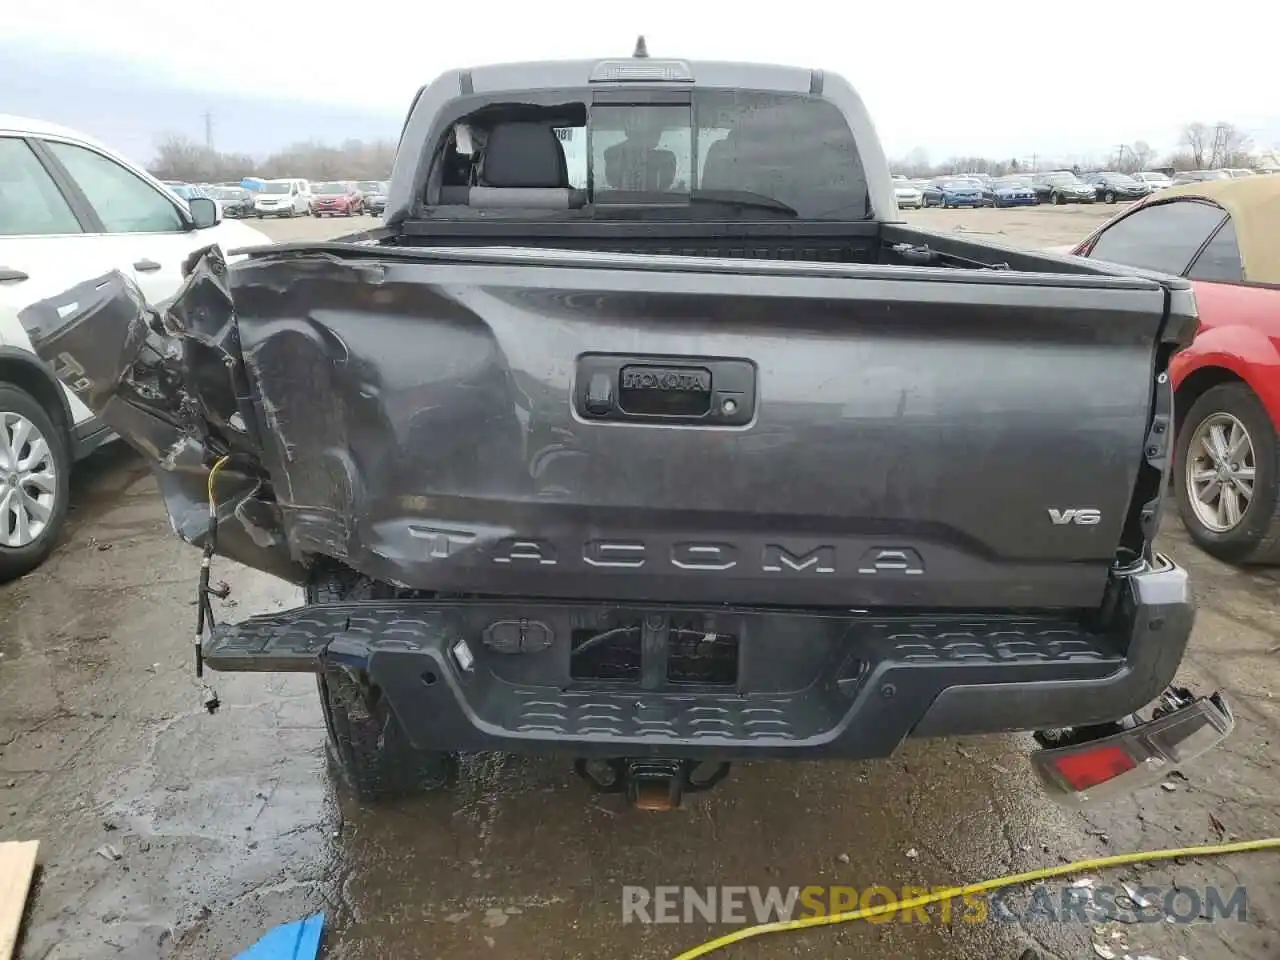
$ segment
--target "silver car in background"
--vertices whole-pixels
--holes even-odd
[[[1153,192],[1171,187],[1173,184],[1173,180],[1163,173],[1156,171],[1141,171],[1131,174],[1134,179],[1146,185],[1151,193]]]
[[[899,209],[920,209],[923,204],[923,197],[922,190],[910,181],[902,180],[894,180],[894,187],[895,196]]]

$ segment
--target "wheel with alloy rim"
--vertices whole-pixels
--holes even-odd
[[[11,580],[32,570],[42,562],[55,545],[66,517],[70,466],[64,435],[42,407],[31,395],[16,387],[0,383],[0,582]]]
[[[1176,493],[1180,514],[1191,538],[1211,555],[1232,563],[1269,563],[1280,560],[1280,519],[1277,515],[1277,445],[1275,429],[1263,405],[1249,387],[1242,383],[1227,383],[1206,391],[1188,410],[1177,439]]]
[[[1220,411],[1211,414],[1199,423],[1190,439],[1184,468],[1189,502],[1200,523],[1213,532],[1226,533],[1238,525],[1253,498],[1256,475],[1255,451],[1249,434],[1240,420],[1230,413]]]

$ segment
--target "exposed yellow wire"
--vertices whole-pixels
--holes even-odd
[[[938,891],[898,903],[886,903],[858,910],[762,924],[744,928],[708,941],[678,955],[674,960],[695,960],[736,943],[766,934],[797,930],[849,922],[922,907],[949,899],[1087,871],[1094,871],[1131,864],[1167,860],[1179,857],[1204,857],[1265,850],[1280,849],[1280,836],[1258,840],[1121,854],[1078,861],[1072,863],[1029,871]]]
[[[207,483],[207,493],[209,506],[211,513],[216,512],[215,485],[215,481],[218,473],[229,460],[230,455],[222,457],[215,462],[209,473]]]

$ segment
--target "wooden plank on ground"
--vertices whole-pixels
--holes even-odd
[[[36,864],[38,841],[0,843],[0,960],[12,960],[15,950],[26,901]]]

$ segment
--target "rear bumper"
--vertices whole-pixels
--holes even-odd
[[[620,609],[593,604],[408,601],[370,601],[315,605],[218,627],[204,652],[210,668],[235,671],[313,671],[324,662],[369,673],[415,744],[426,749],[558,753],[579,757],[654,756],[695,759],[884,757],[909,736],[945,736],[1089,725],[1117,720],[1155,699],[1173,679],[1191,633],[1193,610],[1185,573],[1162,557],[1156,565],[1122,578],[1107,629],[1092,631],[1058,615],[787,613],[756,609]],[[584,636],[606,632],[634,639],[634,648],[617,651],[626,680],[581,679],[569,654]],[[704,641],[711,648],[734,636],[731,682],[674,682],[671,666]]]

